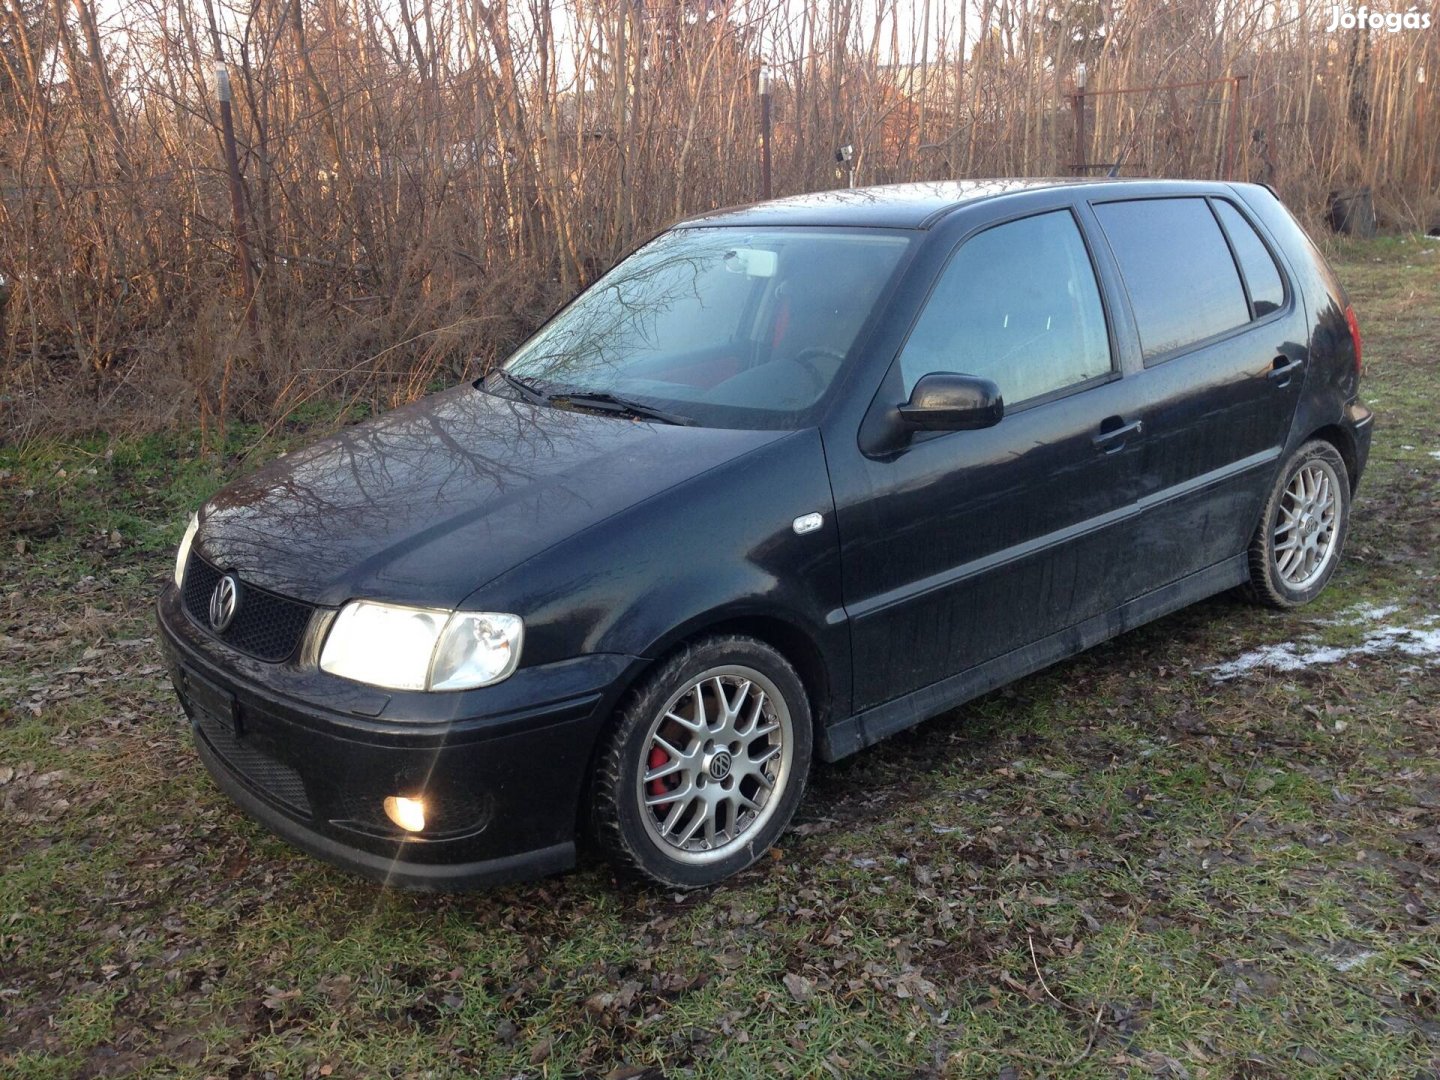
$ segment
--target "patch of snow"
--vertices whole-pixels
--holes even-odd
[[[1414,658],[1440,657],[1440,627],[1435,626],[1436,618],[1430,618],[1417,627],[1383,627],[1368,636],[1360,648],[1369,654],[1388,651],[1396,651]]]
[[[1401,610],[1401,606],[1396,604],[1388,605],[1361,605],[1338,612],[1334,619],[1325,621],[1324,625],[1350,626],[1382,621]]]
[[[1331,957],[1327,958],[1335,970],[1342,973],[1348,972],[1377,956],[1377,952],[1369,950],[1363,950],[1352,955],[1343,957]]]
[[[1368,632],[1359,644],[1351,646],[1330,646],[1317,644],[1312,639],[1259,647],[1232,660],[1207,669],[1215,681],[1230,681],[1260,669],[1289,672],[1338,663],[1359,657],[1395,653],[1417,659],[1440,661],[1440,617],[1430,617],[1413,626],[1380,626]]]
[[[1308,648],[1299,644],[1286,642],[1275,645],[1259,647],[1231,660],[1208,669],[1216,681],[1228,681],[1261,669],[1288,672],[1298,671],[1314,666],[1339,662],[1348,656],[1349,650],[1341,648],[1327,647]]]

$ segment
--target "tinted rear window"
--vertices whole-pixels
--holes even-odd
[[[1097,205],[1095,210],[1119,264],[1138,323],[1144,356],[1147,361],[1249,322],[1250,314],[1234,260],[1214,216],[1202,197],[1127,201]]]
[[[1250,291],[1255,317],[1259,318],[1278,310],[1283,304],[1284,288],[1281,276],[1272,256],[1253,227],[1233,205],[1223,200],[1216,200],[1213,205],[1230,239]]]

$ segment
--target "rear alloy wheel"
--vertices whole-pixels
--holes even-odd
[[[1298,607],[1311,601],[1322,591],[1338,565],[1348,528],[1350,496],[1349,475],[1342,457],[1330,443],[1316,439],[1303,445],[1286,464],[1268,498],[1260,524],[1250,546],[1250,595],[1257,601],[1278,608]]]
[[[595,789],[593,821],[600,845],[616,864],[670,887],[699,887],[721,881],[754,862],[784,830],[800,800],[811,755],[811,712],[801,683],[790,663],[768,646],[748,637],[711,638],[686,648],[651,675],[619,712],[603,752]]]

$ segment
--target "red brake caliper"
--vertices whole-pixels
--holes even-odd
[[[648,768],[653,769],[659,768],[669,761],[668,755],[656,745],[650,751],[647,762]],[[655,778],[648,783],[647,789],[652,796],[662,795],[668,790],[664,778]],[[655,810],[660,811],[668,807],[668,803],[656,804]]]

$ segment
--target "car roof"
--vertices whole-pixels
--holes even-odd
[[[1020,178],[925,182],[822,191],[706,212],[679,222],[676,227],[791,225],[823,225],[925,229],[959,207],[986,199],[1039,189],[1082,188],[1131,188],[1148,193],[1179,189],[1191,191],[1212,190],[1218,185],[1183,181],[1094,178]]]

